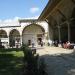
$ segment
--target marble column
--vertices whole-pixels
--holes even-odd
[[[7,45],[9,49],[10,45],[10,38],[8,34],[8,45]]]
[[[20,35],[20,41],[22,47],[22,35]]]
[[[71,37],[70,34],[70,24],[71,23],[67,22],[68,28],[68,40],[69,42]]]
[[[58,34],[59,42],[61,42],[61,37],[60,26],[58,24]]]

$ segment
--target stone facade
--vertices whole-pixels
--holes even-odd
[[[46,40],[46,36],[45,36],[48,32],[48,24],[44,21],[36,21],[35,23],[35,19],[33,23],[33,20],[26,20],[28,21],[24,20],[20,20],[13,22],[13,20],[10,22],[0,22],[0,38],[3,46],[4,45],[6,48],[11,47],[15,47],[13,48],[18,47],[19,49],[19,46],[20,48],[23,43],[25,44],[32,45],[33,41],[35,45],[35,46],[40,45],[41,41],[45,42]]]
[[[49,0],[49,1],[47,5],[43,11],[39,18],[39,20],[43,20],[47,21],[47,22],[49,25],[49,34],[50,36],[52,32],[52,36],[49,37],[53,39],[51,40],[58,40],[60,43],[60,41],[65,42],[66,41],[75,42],[75,33],[74,35],[75,29],[75,13],[74,15],[75,11],[75,0]]]

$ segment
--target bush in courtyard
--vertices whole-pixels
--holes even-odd
[[[46,68],[46,66],[44,58],[42,58],[40,59],[39,68],[39,75],[47,75]]]
[[[38,58],[39,59],[37,54],[33,54],[31,49],[26,45],[23,45],[22,48],[24,55],[24,62],[23,75],[46,75],[44,69],[45,71],[45,66],[44,68],[45,64],[42,62],[44,62],[42,59],[40,64],[37,62],[39,62]]]

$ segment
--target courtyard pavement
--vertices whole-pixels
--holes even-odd
[[[48,74],[49,75],[75,75],[75,50],[71,49],[72,50],[68,49],[65,49],[57,47],[40,47],[38,48],[37,49],[37,53],[39,54],[40,58],[44,58],[46,66],[46,70]]]

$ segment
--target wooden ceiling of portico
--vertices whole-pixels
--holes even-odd
[[[72,19],[72,14],[74,7],[75,9],[75,5],[73,1],[74,0],[60,0],[60,2],[51,10],[50,10],[52,7],[48,5],[48,7],[45,7],[48,9],[45,9],[43,15],[42,13],[40,17],[39,18],[39,19],[43,19],[46,20],[47,19],[49,24],[53,26],[54,27],[56,27],[56,23],[57,25],[60,24],[62,25],[63,22],[70,19],[71,17]],[[65,25],[64,23],[63,27]],[[53,5],[54,5],[54,4],[53,3]],[[54,22],[54,23],[53,24],[53,22]]]

